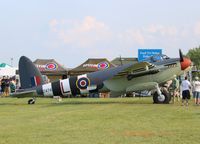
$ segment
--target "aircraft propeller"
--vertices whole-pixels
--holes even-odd
[[[180,62],[183,62],[184,60],[183,55],[181,49],[179,49]]]
[[[181,70],[184,70],[190,66],[191,66],[191,62],[192,63],[190,59],[185,57],[184,58],[182,52],[179,48],[180,61],[181,65]]]

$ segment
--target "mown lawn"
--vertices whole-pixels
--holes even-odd
[[[175,144],[179,143],[184,144],[200,143],[200,106],[194,106],[191,101],[189,107],[180,106],[180,103],[161,105],[152,104],[152,98],[121,98],[99,99],[80,98],[72,99],[64,99],[60,104],[54,99],[37,99],[36,105],[27,105],[27,99],[4,98],[0,98],[0,144],[124,144],[129,143],[140,144],[144,143],[153,144]]]

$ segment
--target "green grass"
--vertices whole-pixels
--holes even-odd
[[[37,99],[36,105],[27,105],[27,99],[4,98],[0,98],[0,144],[123,144],[129,143],[134,144],[148,143],[157,144],[175,144],[179,143],[184,144],[200,143],[200,106],[194,106],[191,101],[189,107],[180,106],[180,103],[161,105],[152,104],[152,98],[122,98],[100,99],[90,99],[86,98],[80,99],[64,99],[63,102],[59,103],[54,99]]]

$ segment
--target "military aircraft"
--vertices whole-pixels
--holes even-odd
[[[15,93],[11,96],[18,97],[26,97],[28,93],[33,97],[33,93],[36,97],[39,96],[47,97],[60,96],[66,97],[64,96],[72,95],[76,96],[77,95],[93,93],[110,92],[124,93],[144,90],[151,89],[157,89],[153,96],[154,103],[169,103],[171,97],[168,91],[164,90],[161,90],[159,86],[165,82],[170,80],[183,73],[183,71],[187,71],[191,64],[191,60],[183,56],[181,51],[179,51],[179,58],[170,58],[164,55],[161,55],[160,58],[155,61],[148,61],[141,62],[134,64],[127,64],[116,67],[103,70],[86,74],[75,76],[65,79],[45,84],[42,79],[42,75],[36,67],[31,60],[24,56],[21,57],[19,61],[19,71],[21,86],[22,89],[18,92]],[[28,101],[28,104],[35,104],[35,99],[33,98]]]

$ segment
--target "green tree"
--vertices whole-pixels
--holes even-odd
[[[193,64],[198,68],[196,69],[200,69],[200,45],[199,47],[193,48],[188,51],[187,56],[188,57],[192,60]]]

